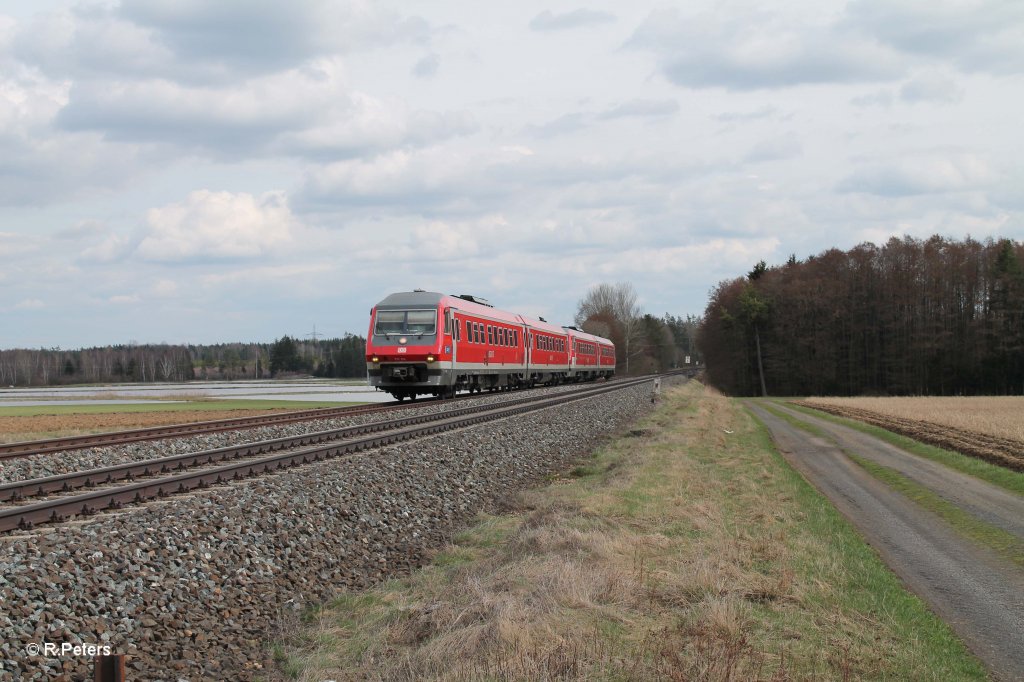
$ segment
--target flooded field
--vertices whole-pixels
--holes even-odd
[[[0,388],[0,407],[112,405],[116,404],[131,405],[161,404],[173,402],[181,402],[231,400],[334,402],[383,402],[391,400],[388,394],[379,392],[368,386],[364,380],[309,379],[278,381],[264,380],[217,382],[198,382],[155,384],[119,384],[87,386],[32,388]]]

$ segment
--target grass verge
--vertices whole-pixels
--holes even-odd
[[[788,408],[855,429],[878,438],[907,451],[1018,494],[1024,494],[1024,473],[1001,467],[983,460],[922,443],[909,438],[866,423],[842,417],[785,401],[779,401],[785,403]]]
[[[350,594],[307,614],[306,625],[274,646],[284,679],[507,680],[515,679],[710,680],[986,679],[985,672],[949,629],[900,583],[839,513],[778,456],[765,429],[736,403],[692,382],[667,392],[658,410],[549,487],[517,495],[508,514],[482,516],[477,524],[459,535],[427,568],[360,594]]]

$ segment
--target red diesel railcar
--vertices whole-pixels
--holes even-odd
[[[497,309],[482,299],[468,295],[454,296],[417,290],[389,295],[372,309],[367,339],[367,367],[369,383],[401,400],[419,395],[450,396],[460,390],[479,391],[604,378],[611,379],[615,370],[615,349],[611,341],[568,327],[563,327]]]

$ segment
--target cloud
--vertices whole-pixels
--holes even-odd
[[[430,142],[474,131],[477,125],[467,114],[412,111],[403,102],[383,100],[348,88],[341,63],[337,60],[320,60],[299,68],[225,87],[188,86],[161,80],[134,81],[114,84],[86,83],[73,87],[70,100],[57,117],[56,124],[70,131],[100,131],[107,139],[158,145],[176,145],[204,151],[218,158],[262,155],[346,157],[407,144]]]
[[[968,2],[952,0],[906,0],[902,2],[887,0],[860,0],[849,3],[843,25],[907,54],[950,61],[964,71],[984,71],[997,74],[1018,74],[1024,71],[1024,5],[1016,0],[972,0]]]
[[[29,299],[25,299],[17,303],[14,308],[18,310],[37,310],[45,307],[45,303],[41,300],[34,298]]]
[[[869,107],[874,106],[887,107],[892,106],[894,100],[894,96],[892,92],[888,90],[880,90],[860,95],[851,98],[850,103],[855,106],[860,107]]]
[[[551,138],[574,133],[583,130],[588,124],[588,116],[581,112],[571,112],[563,115],[546,123],[538,125],[530,124],[523,130],[527,134],[539,138]]]
[[[190,193],[184,202],[152,209],[147,213],[145,233],[134,253],[146,260],[161,262],[250,259],[265,255],[291,241],[294,220],[282,193],[270,193],[257,197],[247,193],[216,192],[203,190]]]
[[[614,106],[606,110],[598,116],[602,119],[610,119],[630,117],[661,117],[675,115],[680,109],[679,103],[674,99],[659,100],[635,99]]]
[[[175,281],[167,279],[160,279],[152,285],[150,291],[153,296],[164,298],[172,297],[179,292],[179,285]]]
[[[83,249],[77,255],[76,260],[82,263],[111,263],[122,259],[130,255],[134,249],[134,245],[128,237],[120,234],[106,234],[98,243]]]
[[[891,80],[904,72],[905,65],[897,52],[836,23],[815,23],[810,19],[765,12],[740,18],[719,13],[707,13],[685,16],[674,9],[653,11],[626,43],[627,47],[653,52],[663,75],[677,86],[696,88],[720,87],[732,90],[749,90],[815,83],[835,83]]]
[[[161,79],[194,84],[225,84],[299,67],[303,63],[323,57],[402,44],[426,44],[433,30],[422,18],[404,16],[373,3],[300,0],[284,3],[273,0],[223,0],[213,3],[196,0],[125,0],[114,6],[88,5],[36,15],[14,39],[17,58],[39,67],[51,75],[89,77],[101,74],[120,78]]]
[[[743,159],[748,162],[759,162],[784,160],[798,157],[802,155],[802,145],[797,135],[793,131],[783,135],[764,140],[754,145]]]
[[[412,75],[418,78],[430,78],[437,74],[440,64],[440,57],[435,53],[430,53],[416,62],[411,71]]]
[[[899,197],[950,192],[960,192],[990,186],[998,177],[986,161],[973,154],[958,153],[945,155],[939,154],[929,154],[886,163],[872,164],[856,171],[840,182],[837,188],[839,192],[864,193],[887,197]]]
[[[102,235],[108,231],[107,226],[101,222],[93,220],[83,220],[72,226],[56,232],[54,235],[57,239],[68,240],[80,240]]]
[[[604,12],[581,8],[562,14],[554,14],[548,10],[541,12],[530,21],[529,28],[535,31],[556,31],[603,24],[615,21],[615,15]]]
[[[755,110],[743,112],[724,112],[712,115],[712,119],[725,123],[746,122],[771,118],[776,117],[779,113],[776,107],[769,105],[765,105]]]
[[[963,100],[964,90],[953,79],[934,73],[926,73],[918,76],[905,83],[900,89],[900,97],[904,102],[915,103],[950,104]]]

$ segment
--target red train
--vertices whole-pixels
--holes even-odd
[[[419,395],[452,396],[457,391],[503,390],[517,387],[612,378],[615,371],[615,347],[609,340],[583,332],[573,327],[562,327],[497,309],[482,299],[468,295],[454,296],[416,290],[389,295],[372,309],[366,347],[369,383],[401,400]]]

